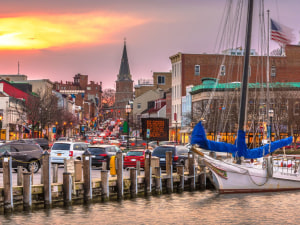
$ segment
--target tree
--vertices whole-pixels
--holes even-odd
[[[104,108],[108,108],[113,106],[115,102],[115,90],[113,89],[105,89],[102,94],[102,107]]]

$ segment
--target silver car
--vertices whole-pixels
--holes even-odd
[[[72,157],[75,159],[81,160],[82,159],[82,155],[86,149],[87,149],[88,145],[87,143],[79,142],[72,142],[66,141],[62,141],[60,142],[55,142],[52,147],[51,150],[51,163],[62,164],[64,163],[64,159],[69,159]]]

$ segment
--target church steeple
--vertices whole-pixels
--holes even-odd
[[[127,80],[131,81],[132,80],[131,77],[132,79],[130,72],[128,60],[127,54],[126,43],[126,39],[124,39],[124,45],[122,57],[121,62],[120,68],[118,76],[118,80],[120,81],[123,80]]]

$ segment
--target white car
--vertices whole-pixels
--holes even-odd
[[[87,143],[79,142],[74,142],[63,141],[59,142],[55,142],[52,147],[51,150],[51,163],[62,164],[64,163],[64,158],[69,159],[72,157],[75,159],[81,160],[82,159],[82,155],[85,151],[87,149],[88,145]]]

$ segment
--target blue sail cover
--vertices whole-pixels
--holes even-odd
[[[192,145],[196,144],[205,149],[213,151],[221,152],[225,152],[232,153],[233,155],[250,159],[259,158],[264,156],[275,151],[276,149],[281,148],[288,145],[292,143],[293,138],[290,137],[276,141],[271,143],[271,147],[269,144],[256,148],[252,149],[248,149],[245,140],[245,131],[239,130],[238,132],[237,139],[235,145],[230,144],[226,143],[207,140],[205,131],[202,125],[201,120],[194,128],[192,133],[191,142]]]

